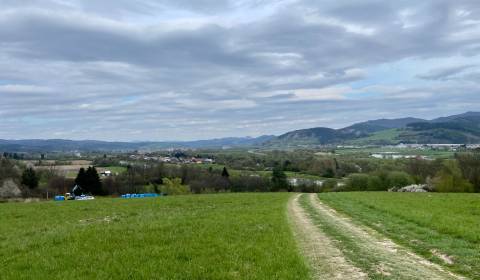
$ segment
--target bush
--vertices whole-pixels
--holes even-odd
[[[441,192],[473,192],[475,187],[464,178],[457,162],[450,160],[444,162],[443,168],[439,171],[437,175],[433,180],[433,184],[436,191]]]
[[[164,178],[163,180],[164,184],[161,187],[161,189],[162,193],[170,195],[175,195],[186,194],[190,193],[190,190],[188,186],[180,184],[182,182],[181,178],[176,178],[172,179]]]
[[[370,191],[385,191],[388,189],[388,185],[386,185],[385,181],[380,178],[379,176],[371,175],[368,180],[368,188],[366,188]]]
[[[344,189],[342,190],[347,191],[365,191],[368,189],[369,181],[369,175],[365,174],[352,174],[347,177],[347,183]]]
[[[47,185],[48,190],[57,194],[63,194],[71,191],[75,184],[74,180],[72,179],[68,179],[63,176],[57,176],[59,175],[49,178]]]
[[[334,190],[337,186],[337,180],[333,179],[328,179],[324,181],[321,190],[323,192],[329,192]]]
[[[387,178],[388,182],[388,187],[397,187],[399,188],[414,184],[415,182],[411,176],[405,172],[401,171],[393,171],[389,173]]]
[[[108,177],[104,179],[102,183],[104,193],[108,195],[114,195],[112,194],[119,195],[121,192],[121,186],[119,182],[116,178],[112,177]]]
[[[438,159],[433,161],[419,158],[409,159],[406,166],[405,171],[411,175],[414,180],[416,184],[421,184],[426,183],[427,178],[432,177],[441,169],[442,165],[442,160]]]
[[[270,191],[272,182],[266,177],[241,175],[243,176],[234,177],[230,179],[231,183],[231,191],[236,192],[266,192]]]
[[[457,154],[456,157],[459,167],[462,172],[463,176],[472,183],[474,187],[476,192],[480,192],[480,152],[475,152],[473,153],[465,153]]]
[[[39,179],[35,171],[32,167],[25,169],[23,173],[21,178],[22,182],[21,181],[22,184],[30,189],[34,189],[38,187],[39,181]]]
[[[160,193],[160,190],[157,185],[150,183],[143,186],[143,188],[142,192],[145,193]]]
[[[292,187],[292,189],[294,192],[311,193],[318,193],[322,191],[322,186],[316,184],[312,182],[313,183],[309,183],[306,182],[302,183],[301,183],[296,186]]]
[[[0,160],[0,182],[7,179],[12,179],[15,181],[19,180],[20,175],[19,174],[19,170],[17,166],[13,163],[13,161],[3,158],[1,159]]]

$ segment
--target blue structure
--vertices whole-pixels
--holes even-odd
[[[121,198],[129,199],[132,198],[147,198],[156,197],[160,197],[161,195],[154,193],[145,193],[143,194],[127,194],[121,195]]]
[[[54,199],[56,201],[65,201],[65,197],[63,196],[55,196]]]

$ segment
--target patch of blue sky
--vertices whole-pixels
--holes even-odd
[[[378,92],[359,92],[361,93],[355,92],[350,92],[352,93],[347,93],[343,96],[350,99],[358,99],[371,98],[375,98],[383,96],[383,94]]]
[[[480,64],[480,56],[477,56],[468,58],[460,56],[454,56],[452,57],[423,59],[417,58],[409,58],[393,62],[381,64],[377,66],[371,67],[366,69],[367,73],[367,78],[349,83],[352,88],[356,90],[372,86],[404,86],[413,87],[426,86],[437,82],[435,81],[429,81],[420,78],[418,76],[440,68],[445,67],[445,65],[452,66],[470,65]]]
[[[22,117],[20,120],[20,122],[30,125],[42,125],[46,124],[51,123],[51,120],[45,119],[46,118],[31,117],[25,116],[27,117]]]
[[[416,77],[419,73],[418,69],[420,62],[410,59],[405,59],[392,63],[386,63],[376,66],[368,68],[366,70],[368,74],[367,78],[362,80],[356,81],[351,83],[350,86],[355,89],[378,85],[391,86],[402,84],[409,84],[409,85],[420,82]]]
[[[130,95],[128,96],[122,97],[121,102],[124,104],[129,104],[134,103],[140,100],[141,98],[140,96]]]
[[[9,80],[4,80],[0,79],[0,85],[8,85],[15,84],[16,82]]]

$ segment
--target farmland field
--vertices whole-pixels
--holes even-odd
[[[478,222],[480,213],[480,196],[471,194],[363,193],[292,194],[282,193],[191,195],[132,200],[102,198],[92,201],[80,201],[0,204],[0,266],[3,279],[31,278],[34,274],[36,279],[190,279],[466,279],[480,279],[480,226]]]
[[[30,203],[10,203],[0,204],[0,267],[2,279],[25,279],[33,276],[37,279],[150,279],[207,279],[307,279],[309,272],[303,258],[298,252],[287,220],[286,207],[290,194],[228,194],[224,195],[208,195],[165,197],[154,199],[125,200],[119,199],[98,199],[94,201],[79,201]]]

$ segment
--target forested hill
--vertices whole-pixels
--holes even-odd
[[[415,143],[446,144],[450,143],[461,144],[480,143],[480,112],[468,112],[463,114],[450,116],[431,120],[427,120],[414,118],[384,119],[375,120],[359,123],[340,129],[334,129],[322,127],[298,130],[286,133],[275,138],[263,145],[273,147],[298,146],[348,144],[357,144],[361,145],[382,144]]]
[[[413,143],[446,144],[450,143],[463,144],[480,143],[480,112],[468,112],[463,114],[450,116],[429,120],[414,118],[384,119],[372,120],[354,124],[345,128],[337,129],[319,127],[292,131],[279,136],[241,137],[222,138],[216,139],[192,141],[150,142],[115,142],[84,140],[80,141],[56,139],[44,140],[33,139],[27,140],[0,140],[0,152],[61,152],[84,151],[131,151],[136,150],[151,151],[174,148],[221,148],[260,147],[269,148],[304,147],[320,145],[383,145],[403,143]]]

